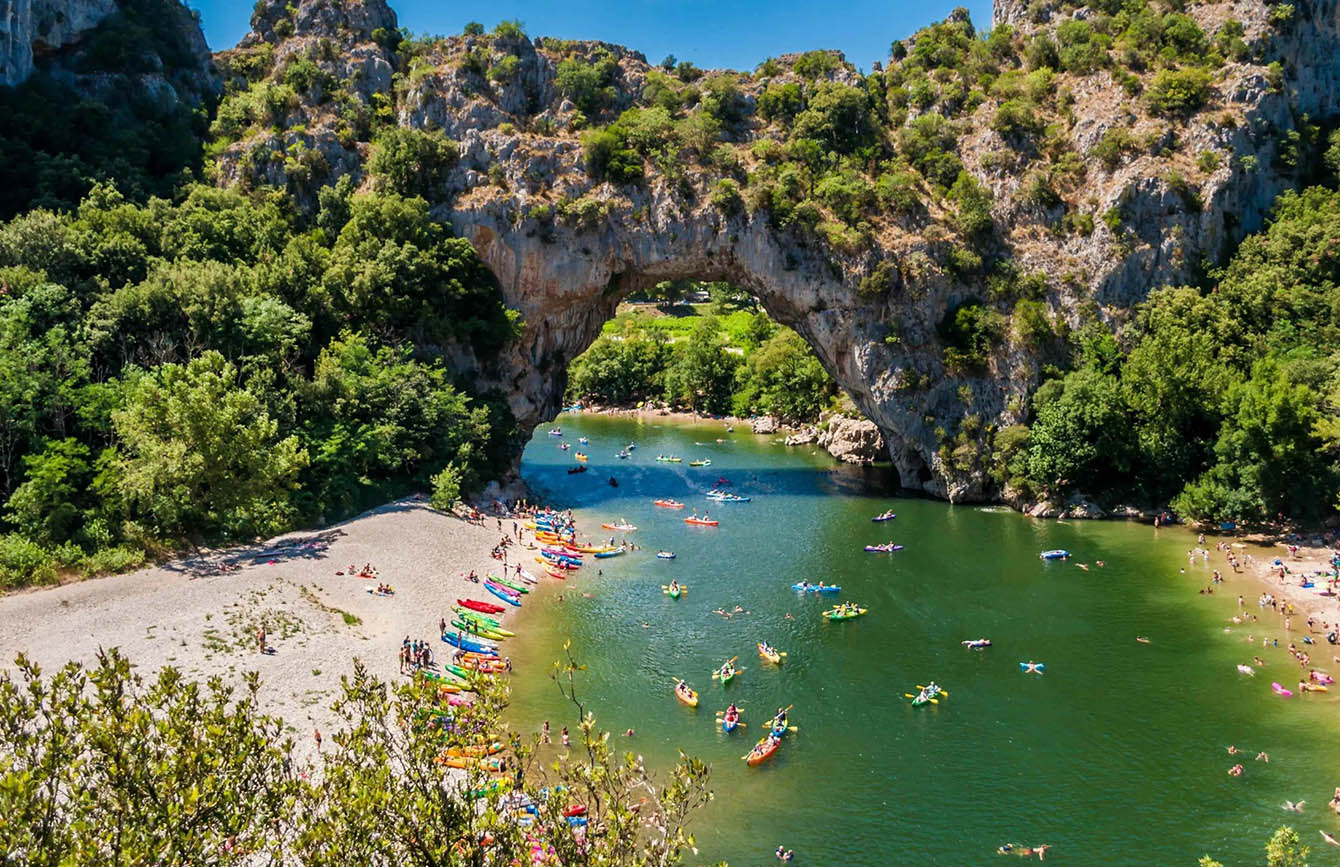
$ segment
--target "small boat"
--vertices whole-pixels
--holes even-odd
[[[733,664],[738,657],[733,657],[712,673],[711,678],[720,682],[724,686],[730,682],[740,672]]]
[[[1045,673],[1045,663],[1027,662],[1020,662],[1019,665],[1021,670],[1025,673],[1033,673],[1041,675],[1041,674]]]
[[[780,745],[780,738],[771,735],[759,741],[745,758],[747,765],[751,766],[757,766],[774,755]]]
[[[556,428],[548,431],[549,436],[564,436],[560,428]]]
[[[672,560],[676,558],[675,552],[665,551],[658,551],[657,556],[656,554],[657,559],[668,560]]]
[[[712,462],[710,459],[700,460],[690,461],[689,466],[694,467],[703,467],[710,466]]]
[[[751,497],[727,493],[723,494],[715,498],[718,501],[724,503],[747,503],[751,502]]]
[[[597,552],[593,555],[597,558],[608,558],[618,556],[624,554],[626,550],[622,547],[609,551]]]
[[[978,638],[980,639],[965,640],[961,642],[962,645],[974,650],[980,650],[991,646],[992,644],[991,640],[986,638]]]
[[[654,506],[665,508],[680,509],[685,507],[684,503],[675,501],[671,499],[659,499],[653,501]]]
[[[761,657],[767,661],[774,664],[781,664],[782,660],[782,654],[765,642],[757,642],[758,651]]]
[[[867,609],[850,603],[836,606],[828,611],[823,612],[822,616],[831,621],[843,621],[853,619],[867,613]]]
[[[487,577],[495,583],[503,586],[514,591],[519,594],[527,594],[530,592],[529,588],[523,584],[519,584],[506,578],[490,575]]]
[[[506,636],[495,630],[481,624],[471,621],[456,619],[451,622],[450,626],[459,632],[493,640],[501,640],[512,636]]]
[[[1303,692],[1328,692],[1329,690],[1328,686],[1317,684],[1303,682],[1299,682],[1299,690]]]
[[[454,633],[449,632],[442,635],[443,641],[464,651],[469,651],[477,653],[497,655],[497,646],[481,639],[477,640]]]
[[[521,603],[518,596],[512,593],[502,586],[487,581],[483,584],[487,591],[515,607],[520,607]]]
[[[684,519],[685,524],[715,527],[719,525],[719,521],[713,519],[701,518],[695,516],[691,516]]]
[[[445,751],[445,755],[451,757],[479,757],[495,755],[504,749],[504,745],[500,742],[494,742],[488,745],[480,744],[449,748]]]
[[[946,691],[941,688],[933,682],[928,685],[923,687],[918,685],[919,693],[912,700],[912,707],[920,707],[926,704],[938,704],[939,697],[948,695]]]
[[[891,510],[890,510],[872,518],[872,522],[885,522],[894,519],[897,515]]]
[[[458,598],[456,601],[460,606],[487,614],[500,613],[506,610],[505,606],[500,606],[493,603],[470,599],[462,599]]]
[[[627,523],[602,523],[601,526],[604,529],[617,530],[627,532],[638,530],[637,526]]]
[[[683,458],[672,456],[660,455],[655,459],[657,462],[676,463],[681,463]]]
[[[688,687],[686,683],[678,681],[675,687],[675,695],[678,700],[691,707],[697,707],[698,703],[698,695],[695,691]]]
[[[578,461],[585,462],[589,460],[589,456],[581,452],[577,452],[574,457]]]
[[[585,445],[589,443],[589,439],[585,436],[581,436],[578,441],[580,445]]]
[[[618,459],[627,459],[631,457],[630,453],[625,451],[621,451],[616,453],[615,457]]]
[[[1039,553],[1039,557],[1044,560],[1061,560],[1070,558],[1070,551],[1062,549],[1054,549]]]
[[[637,444],[630,442],[625,448],[626,451],[631,451],[637,448]]]
[[[676,585],[662,585],[663,593],[670,596],[673,599],[678,599],[682,593],[686,592],[688,589],[686,585],[674,584]]]
[[[572,467],[567,470],[567,474],[571,475],[583,473],[587,471],[587,466],[583,464],[578,466]]]
[[[723,731],[729,733],[739,726],[740,716],[738,710],[733,713],[729,711],[722,714],[721,720]]]
[[[868,545],[864,546],[864,551],[872,553],[891,553],[902,550],[905,547],[891,542],[879,545]]]
[[[1272,682],[1272,690],[1277,694],[1284,698],[1292,697],[1293,693],[1289,689],[1282,687],[1280,683],[1276,682]]]
[[[802,582],[792,585],[792,589],[802,592],[825,593],[836,593],[841,591],[840,585],[825,585],[811,584],[808,582]]]

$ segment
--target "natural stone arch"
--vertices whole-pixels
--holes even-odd
[[[524,432],[559,413],[568,364],[596,340],[602,327],[629,294],[667,280],[725,281],[752,292],[772,317],[797,331],[814,350],[819,360],[860,410],[881,429],[903,486],[957,498],[980,496],[982,484],[951,486],[936,465],[938,444],[927,410],[930,403],[960,399],[938,362],[938,354],[925,352],[924,343],[934,341],[935,298],[914,304],[899,292],[862,295],[858,279],[819,245],[806,246],[775,231],[765,219],[731,218],[711,213],[660,225],[646,221],[610,219],[591,231],[547,226],[502,226],[480,214],[460,211],[451,214],[455,229],[470,241],[497,278],[508,305],[519,311],[526,324],[524,335],[485,373],[490,385],[505,393]],[[1002,412],[1001,381],[982,378],[971,388],[983,398],[981,412],[990,419]],[[900,389],[911,371],[936,379],[930,389]],[[900,344],[886,344],[891,315],[900,322]]]

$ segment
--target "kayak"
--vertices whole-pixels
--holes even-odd
[[[457,602],[460,606],[484,613],[500,613],[506,610],[505,607],[487,602],[470,599],[462,599],[458,598]]]
[[[540,556],[535,558],[536,562],[549,567],[559,569],[571,571],[580,568],[580,564],[573,563],[557,558],[548,558]]]
[[[1293,692],[1283,687],[1277,682],[1272,682],[1272,690],[1284,698],[1292,697]]]
[[[667,560],[671,560],[675,559],[676,555],[672,552],[665,551],[661,551],[656,554],[658,559]]]
[[[682,458],[677,457],[663,456],[659,456],[655,459],[657,462],[676,463],[682,463]]]
[[[637,526],[629,524],[618,524],[602,523],[601,526],[604,529],[617,530],[627,532],[638,530]]]
[[[747,503],[751,502],[751,497],[729,494],[725,494],[711,498],[719,502],[726,503]]]
[[[618,556],[625,553],[625,549],[620,548],[610,551],[597,552],[593,555],[597,558],[608,558]]]
[[[453,628],[462,632],[488,639],[495,640],[500,640],[509,637],[495,631],[486,625],[476,623],[472,621],[453,620],[450,625]]]
[[[502,768],[502,759],[495,757],[487,758],[450,756],[442,759],[440,763],[446,767],[462,769],[477,767],[489,772],[499,772]]]
[[[535,585],[539,583],[537,579],[531,574],[521,569],[516,575],[528,584]]]
[[[589,460],[589,457],[585,454],[579,452],[574,456],[575,460],[584,462]]]
[[[948,695],[943,690],[937,687],[919,687],[919,693],[913,698],[911,703],[913,707],[920,707],[930,703],[934,703],[938,701],[941,696]]]
[[[890,543],[882,545],[868,545],[864,546],[864,551],[872,553],[890,553],[902,550],[904,546]]]
[[[684,508],[684,503],[666,499],[653,500],[653,504],[658,507],[677,509],[681,509]]]
[[[705,460],[691,461],[689,465],[692,467],[705,467],[711,465],[711,459],[707,459]]]
[[[446,750],[445,755],[449,757],[482,757],[486,755],[494,755],[502,751],[504,747],[501,742],[494,742],[487,745],[471,745],[463,747],[453,747]]]
[[[490,628],[499,629],[503,626],[500,620],[460,606],[453,606],[452,610],[462,619],[468,620],[480,623]]]
[[[589,439],[584,436],[580,437],[578,443],[584,445],[589,444]]]
[[[685,524],[707,526],[715,527],[719,525],[719,521],[710,519],[703,519],[692,516],[684,519]]]
[[[729,733],[738,727],[740,719],[738,713],[733,715],[727,714],[722,717],[722,727],[724,732]]]
[[[721,667],[712,672],[711,678],[715,680],[719,680],[723,686],[729,683],[740,671],[733,666],[736,657],[730,660]]]
[[[1068,559],[1070,555],[1069,550],[1059,549],[1044,551],[1039,554],[1039,558],[1046,560],[1053,560]]]
[[[677,699],[683,703],[691,707],[697,707],[698,703],[698,694],[686,685],[685,685],[682,691],[677,683],[674,691]]]
[[[566,576],[559,571],[549,570],[547,568],[546,573],[547,575],[558,580],[566,580]]]
[[[750,752],[746,758],[747,765],[752,766],[757,766],[771,757],[777,750],[780,744],[780,739],[768,737],[759,741]]]
[[[757,646],[760,656],[770,663],[779,664],[783,661],[781,655],[776,649],[769,646],[762,642],[758,642]]]
[[[831,621],[843,621],[853,619],[867,613],[867,609],[858,607],[854,609],[843,610],[836,608],[823,612],[822,616]]]
[[[1301,691],[1308,692],[1328,692],[1329,688],[1325,685],[1306,683],[1300,683],[1299,688]]]
[[[880,515],[871,518],[872,522],[885,522],[893,519],[897,516],[892,511],[888,511]]]
[[[462,650],[483,654],[497,654],[497,647],[488,642],[481,640],[477,641],[464,636],[458,636],[454,633],[448,632],[441,637],[443,641]]]
[[[520,594],[528,594],[531,590],[523,584],[516,583],[503,577],[489,575],[488,579],[495,583],[511,589]]]
[[[792,585],[793,590],[804,592],[827,593],[835,593],[840,592],[840,585],[825,585],[821,587],[819,585],[802,583]]]
[[[682,593],[687,591],[687,586],[683,585],[679,585],[675,587],[671,587],[667,585],[663,585],[663,593],[670,596],[673,599],[678,599]]]
[[[485,582],[484,586],[487,591],[515,607],[520,607],[521,603],[518,598],[511,594],[504,588],[498,585],[495,585],[490,582]]]

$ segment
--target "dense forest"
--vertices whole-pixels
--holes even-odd
[[[410,490],[433,489],[444,503],[505,469],[518,432],[499,395],[476,394],[447,360],[463,353],[486,362],[522,328],[471,247],[433,216],[428,202],[459,150],[443,133],[401,128],[381,93],[366,101],[298,54],[276,66],[267,42],[226,58],[222,102],[150,103],[134,98],[93,100],[50,71],[0,93],[0,106],[21,121],[0,131],[3,171],[0,246],[0,587],[53,580],[61,570],[91,573],[125,569],[183,545],[241,539],[334,520]],[[837,250],[864,243],[873,215],[914,224],[928,207],[955,232],[945,265],[981,291],[945,313],[939,333],[948,370],[976,370],[1009,339],[1022,340],[1043,360],[1040,385],[1016,425],[995,430],[970,413],[941,434],[941,459],[1025,500],[1082,493],[1108,503],[1169,504],[1192,519],[1321,522],[1334,514],[1340,483],[1340,301],[1336,241],[1340,236],[1340,140],[1315,123],[1287,142],[1290,164],[1319,184],[1281,197],[1271,223],[1196,285],[1158,288],[1129,318],[1064,321],[1051,312],[1046,276],[1020,272],[992,241],[992,201],[963,168],[955,118],[992,93],[1004,98],[993,123],[1049,171],[1029,188],[1040,196],[1083,175],[1083,159],[1028,119],[1063,114],[1051,77],[1096,68],[1123,70],[1148,112],[1172,122],[1199,104],[1205,70],[1252,52],[1231,22],[1207,35],[1188,16],[1136,1],[1028,40],[1007,27],[978,35],[961,14],[894,45],[889,67],[863,77],[826,51],[791,59],[799,84],[768,60],[753,75],[769,82],[749,104],[733,79],[669,61],[647,75],[639,106],[612,113],[614,58],[560,61],[556,84],[587,115],[584,146],[592,175],[623,184],[654,164],[671,178],[687,158],[721,171],[711,199],[719,209],[765,209],[781,229],[803,226]],[[569,395],[614,403],[654,399],[705,412],[768,413],[804,421],[832,403],[836,388],[804,342],[732,293],[678,339],[653,323],[621,316],[571,368]],[[363,180],[326,183],[321,154],[298,146],[266,158],[285,168],[286,185],[220,185],[214,161],[250,131],[277,128],[313,94],[341,111],[342,135],[368,152]],[[113,17],[68,61],[91,77],[119,64],[145,64],[186,82],[187,48],[160,24],[177,4],[140,0]],[[382,32],[398,63],[397,95],[442,40]],[[1148,144],[1106,135],[1091,157],[1118,164]],[[744,150],[730,143],[749,106],[771,131]],[[1083,234],[1094,216],[1062,210],[1051,230]],[[589,208],[579,199],[559,206],[551,219],[587,220]],[[889,292],[890,269],[876,269],[860,291]],[[498,45],[525,38],[514,21],[494,32]],[[485,68],[489,81],[505,82],[508,70]]]

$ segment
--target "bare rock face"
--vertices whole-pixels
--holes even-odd
[[[35,55],[51,52],[76,42],[118,9],[114,0],[0,0],[0,85],[15,86],[25,81],[33,72]]]
[[[888,453],[880,429],[872,422],[866,419],[854,419],[840,416],[836,416],[829,420],[827,428],[818,436],[818,444],[827,450],[837,459],[847,463],[868,464],[884,458]]]
[[[779,429],[779,424],[777,419],[771,416],[762,416],[751,421],[751,429],[754,434],[763,435],[768,435],[775,434]]]
[[[727,78],[738,102],[737,120],[709,129],[710,139],[667,160],[645,157],[641,181],[617,184],[595,180],[581,141],[584,131],[612,123],[628,108],[653,104],[647,94],[666,76],[633,51],[600,43],[532,40],[514,34],[457,36],[416,45],[408,62],[379,43],[374,31],[395,27],[383,0],[302,0],[293,11],[281,0],[269,0],[259,8],[247,44],[273,43],[276,58],[301,50],[337,76],[353,78],[358,97],[369,107],[392,106],[399,126],[445,133],[459,144],[459,160],[429,197],[435,215],[472,243],[525,325],[519,340],[467,372],[481,388],[501,391],[525,432],[558,413],[569,363],[592,343],[623,298],[666,279],[724,280],[754,293],[773,317],[800,333],[871,425],[830,432],[846,455],[885,449],[904,486],[961,502],[996,496],[987,468],[991,431],[1021,423],[1044,360],[1037,340],[1009,302],[993,300],[987,273],[959,255],[971,246],[942,190],[918,179],[920,210],[911,215],[871,214],[865,225],[852,225],[811,202],[818,216],[808,227],[778,218],[767,196],[751,196],[753,176],[765,177],[791,131],[755,110],[771,84],[815,85],[785,57],[752,74],[723,72],[694,83],[683,121],[701,119],[709,81]],[[1208,35],[1231,17],[1241,22],[1250,51],[1216,70],[1204,105],[1184,117],[1158,116],[1143,96],[1129,95],[1107,67],[1086,75],[1059,72],[1049,91],[1065,96],[1049,117],[1047,148],[1062,155],[1056,163],[1004,139],[995,120],[1004,98],[987,94],[954,116],[955,151],[967,175],[990,193],[991,235],[986,254],[1038,279],[1035,300],[1051,330],[1060,333],[1094,320],[1116,328],[1154,288],[1193,281],[1245,234],[1260,227],[1275,197],[1298,180],[1285,151],[1302,118],[1335,115],[1340,84],[1340,32],[1336,0],[1298,4],[1294,19],[1282,25],[1264,0],[1226,0],[1186,8]],[[308,100],[281,135],[266,129],[229,147],[215,166],[220,183],[294,184],[281,153],[298,137],[324,156],[323,184],[348,174],[361,184],[368,144],[340,134],[334,111]],[[984,356],[965,363],[953,356],[942,326],[958,304],[980,298],[1007,323]],[[1000,0],[994,20],[1016,26],[1016,42],[1093,10]],[[559,83],[562,65],[596,63],[603,67],[599,104],[583,115]],[[1096,157],[1093,149],[1113,129],[1124,129],[1134,145],[1113,161]],[[838,56],[822,77],[836,87],[870,82]],[[1028,188],[1039,177],[1070,177],[1039,197]],[[718,196],[726,178],[744,190],[746,202]],[[338,43],[334,57],[316,50],[321,39]],[[950,20],[970,34],[964,12]]]

